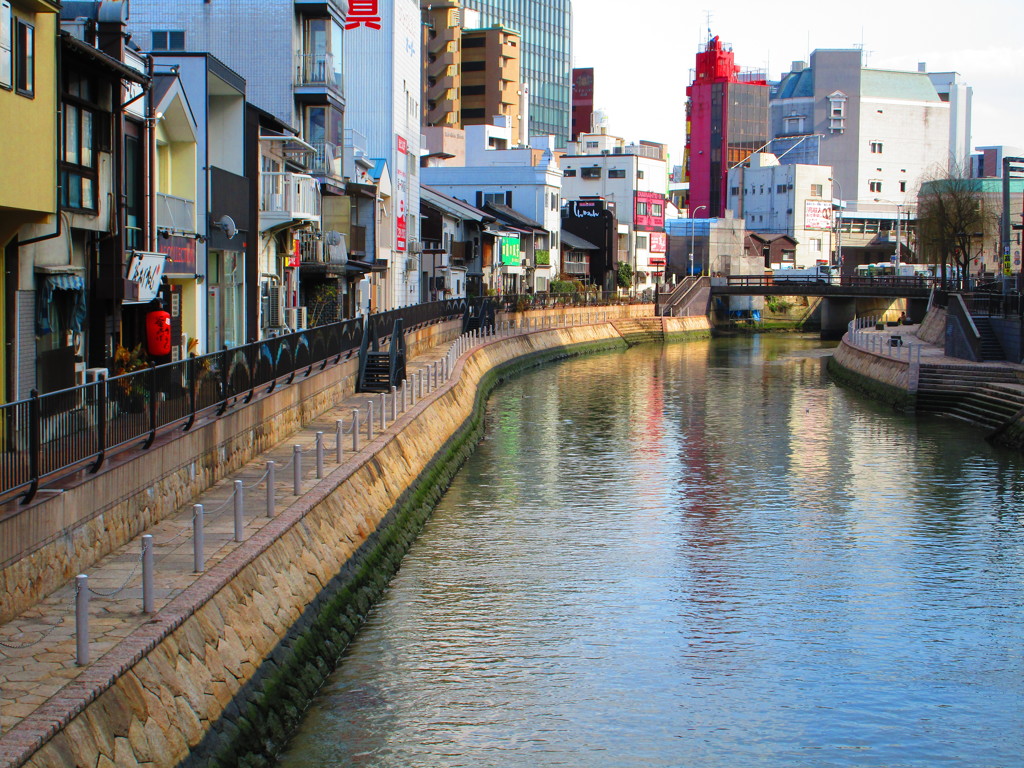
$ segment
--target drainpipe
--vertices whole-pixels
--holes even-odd
[[[157,234],[156,207],[157,194],[156,153],[157,148],[156,133],[156,125],[157,115],[153,92],[150,88],[148,102],[147,117],[145,121],[147,142],[147,150],[144,165],[145,180],[144,185],[146,198],[147,224],[147,241],[146,250],[150,252],[156,252]],[[147,73],[151,82],[154,75],[154,60],[152,56],[147,56]]]

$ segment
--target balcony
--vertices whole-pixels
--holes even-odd
[[[302,174],[265,172],[261,176],[260,223],[261,232],[287,223],[308,221],[319,222],[321,214],[319,184],[314,177]]]
[[[296,57],[296,68],[294,84],[297,87],[325,87],[338,90],[342,90],[342,76],[340,72],[335,71],[334,55],[327,53],[314,54],[300,53]]]
[[[157,227],[177,234],[194,233],[196,229],[195,204],[192,200],[161,193],[157,193]]]
[[[330,142],[319,142],[313,141],[309,144],[314,148],[315,152],[310,162],[310,170],[314,175],[331,177],[337,179],[342,178],[342,155],[341,148]]]

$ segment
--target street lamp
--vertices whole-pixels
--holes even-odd
[[[689,273],[690,277],[694,275],[694,251],[695,225],[696,213],[702,209],[707,209],[707,205],[699,205],[691,213],[690,217],[691,225],[691,245],[689,253],[690,268]]]
[[[835,226],[836,232],[836,268],[842,273],[843,260],[842,259],[841,232],[842,211],[844,206],[842,188],[838,180],[830,177],[828,180],[832,183],[833,187],[838,187],[840,194],[838,210],[838,215]],[[834,206],[835,197],[834,189],[833,190],[832,197]]]

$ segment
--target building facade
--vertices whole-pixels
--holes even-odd
[[[602,133],[584,133],[570,147],[571,153],[560,157],[559,164],[563,173],[563,195],[567,201],[595,198],[603,200],[611,207],[618,222],[617,262],[627,262],[633,270],[634,288],[638,291],[648,290],[663,280],[666,261],[665,219],[667,180],[667,151],[665,145],[643,141],[638,144],[626,144],[621,138]]]
[[[554,135],[557,147],[564,147],[570,138],[571,124],[571,76],[572,0],[462,0],[465,10],[479,12],[480,23],[467,22],[466,27],[485,27],[497,24],[520,33],[522,40],[522,75],[528,94],[522,116],[528,122],[528,136]]]
[[[685,163],[689,194],[689,209],[694,217],[721,217],[727,206],[728,171],[765,146],[769,140],[768,109],[769,88],[763,71],[743,71],[734,63],[734,52],[715,36],[708,41],[704,48],[696,57],[696,66],[687,89],[687,138]]]
[[[832,203],[831,168],[826,166],[795,164],[782,165],[771,153],[754,153],[748,160],[730,170],[728,207],[735,217],[743,220],[748,231],[763,234],[785,234],[796,243],[795,249],[777,252],[782,261],[769,263],[773,268],[813,266],[820,263],[834,263],[834,220]]]
[[[802,162],[833,167],[837,198],[847,201],[850,211],[888,212],[893,221],[896,217],[895,205],[913,202],[922,181],[930,174],[945,173],[952,160],[963,154],[963,141],[969,141],[969,129],[962,124],[969,115],[970,93],[955,79],[939,77],[945,100],[928,73],[865,68],[862,64],[862,50],[815,50],[809,66],[797,61],[772,90],[771,115],[773,136],[800,143],[800,152],[782,162]]]

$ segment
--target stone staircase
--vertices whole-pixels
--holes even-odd
[[[664,333],[662,320],[658,317],[649,317],[645,318],[627,318],[615,319],[611,321],[612,325],[623,338],[629,346],[645,343],[664,343]]]
[[[922,364],[919,375],[916,407],[918,411],[944,414],[967,421],[992,430],[1000,430],[1011,420],[1024,409],[1024,384],[1016,371],[978,366],[951,366]]]
[[[980,344],[981,358],[986,361],[1005,360],[1005,353],[993,329],[989,318],[985,316],[975,316],[972,318],[980,336]]]

